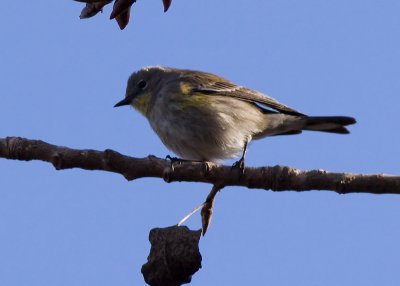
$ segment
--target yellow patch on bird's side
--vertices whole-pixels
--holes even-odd
[[[189,109],[195,107],[195,108],[201,106],[209,104],[209,100],[208,96],[200,94],[201,93],[193,93],[191,85],[187,83],[180,83],[180,92],[183,96],[179,98],[180,104],[182,109]]]
[[[150,104],[150,100],[151,98],[149,94],[143,94],[135,98],[135,99],[132,104],[134,108],[138,110],[141,113],[146,116]]]
[[[192,92],[192,87],[187,83],[182,82],[181,84],[180,82],[180,90],[181,94],[188,95]]]

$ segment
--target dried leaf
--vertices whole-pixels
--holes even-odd
[[[79,17],[81,18],[79,19],[84,19],[89,18],[95,16],[98,12],[102,12],[104,6],[112,2],[112,0],[101,0],[103,1],[92,3],[87,3],[85,7],[83,8]]]
[[[199,242],[202,231],[192,231],[185,226],[173,226],[165,228],[155,228],[150,231],[149,238],[151,244],[151,248],[147,263],[143,265],[141,271],[144,277],[146,283],[152,286],[180,285],[190,283],[192,277],[201,267],[201,262],[202,258],[199,249]]]
[[[164,9],[164,13],[165,11],[166,13],[169,8],[172,2],[172,0],[163,0]]]
[[[127,26],[129,22],[130,16],[131,7],[127,7],[129,8],[127,9],[121,13],[117,16],[116,15],[115,19],[119,26],[122,31],[126,26]]]
[[[135,0],[116,0],[114,3],[113,10],[110,16],[110,19],[114,19],[115,18],[130,7],[137,1]]]
[[[104,2],[104,0],[75,0],[73,1],[84,3],[93,3]],[[110,0],[109,2],[111,2]]]
[[[115,0],[114,2],[113,9],[110,16],[110,19],[115,19],[121,30],[122,30],[129,24],[131,6],[137,1],[135,0]],[[94,16],[100,12],[103,12],[103,7],[108,4],[114,0],[73,0],[81,3],[86,3],[86,5],[82,10],[80,15],[80,19],[84,19],[89,18]],[[173,0],[163,0],[164,12],[168,10]]]

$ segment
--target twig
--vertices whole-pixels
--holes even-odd
[[[201,211],[202,223],[202,235],[204,236],[206,233],[212,218],[214,202],[216,195],[223,187],[224,186],[217,185],[213,185],[212,189],[207,197],[205,203],[204,201],[203,207]]]

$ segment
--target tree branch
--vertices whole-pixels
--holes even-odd
[[[394,194],[400,194],[400,176],[394,176],[379,174],[367,175],[361,174],[335,173],[322,170],[316,170],[306,171],[284,166],[264,167],[246,167],[244,173],[240,174],[239,170],[233,169],[229,166],[218,165],[213,163],[187,162],[172,165],[171,161],[155,157],[151,155],[145,158],[137,158],[126,156],[112,150],[99,151],[93,150],[78,150],[54,145],[38,140],[33,140],[17,137],[0,138],[0,157],[9,159],[29,161],[34,160],[39,160],[51,163],[58,170],[74,168],[79,168],[87,170],[99,170],[113,172],[121,174],[128,180],[132,180],[145,177],[153,177],[162,178],[167,182],[181,181],[192,182],[201,182],[221,186],[242,186],[250,188],[267,189],[274,191],[287,191],[330,190],[340,194],[353,193]]]

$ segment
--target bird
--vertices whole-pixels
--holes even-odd
[[[279,102],[275,99],[255,90],[234,83],[222,77],[211,73],[193,70],[158,66],[149,66],[141,69],[131,74],[127,82],[125,98],[118,102],[114,107],[130,105],[146,117],[152,128],[166,147],[184,160],[193,161],[214,162],[218,163],[224,160],[234,158],[241,158],[235,164],[244,167],[244,159],[248,144],[253,140],[257,140],[270,136],[299,134],[303,131],[317,131],[341,134],[348,134],[349,130],[345,126],[357,123],[353,117],[343,116],[309,116]]]

